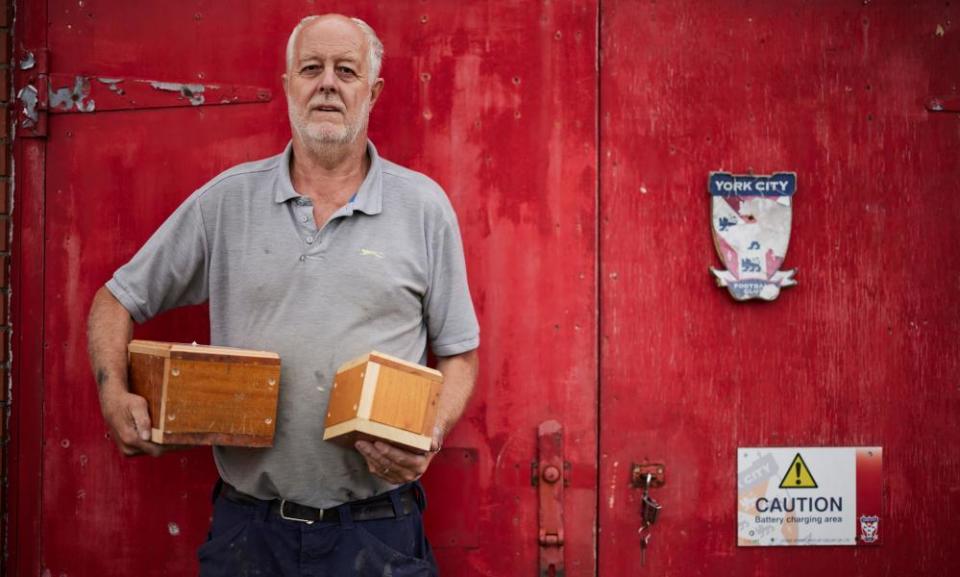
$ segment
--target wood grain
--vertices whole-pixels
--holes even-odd
[[[131,352],[129,356],[129,384],[130,391],[145,398],[148,403],[148,412],[153,426],[157,428],[162,409],[163,387],[163,382],[168,374],[166,367],[168,360],[163,354],[152,354],[145,352]]]
[[[327,415],[325,423],[327,427],[343,422],[356,417],[364,380],[367,369],[366,364],[360,364],[342,372],[338,372],[335,378],[334,385],[331,391]]]
[[[209,433],[268,439],[272,439],[276,421],[276,405],[279,373],[278,367],[258,364],[243,365],[233,362],[227,363],[171,359],[170,371],[161,427],[165,434],[178,433]]]
[[[436,405],[437,397],[431,397],[436,381],[424,377],[422,373],[415,373],[389,365],[381,365],[376,392],[370,416],[370,420],[419,434],[429,434],[424,430],[426,416],[430,405]]]

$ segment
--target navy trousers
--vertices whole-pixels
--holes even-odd
[[[425,504],[421,487],[416,484],[418,506],[404,516],[398,493],[411,487],[403,487],[386,494],[398,516],[394,518],[360,521],[353,521],[349,505],[338,507],[339,521],[308,524],[284,519],[271,512],[269,502],[251,504],[234,502],[218,495],[215,500],[213,520],[208,540],[199,549],[200,577],[384,577],[437,577],[437,568],[429,544],[425,538],[421,514]]]

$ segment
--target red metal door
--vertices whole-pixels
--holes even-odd
[[[601,426],[599,575],[949,575],[960,565],[954,534],[960,506],[960,455],[957,432],[960,324],[960,236],[958,87],[960,63],[959,13],[949,2],[682,1],[603,2],[601,20]],[[737,549],[736,450],[737,446],[884,446],[883,544],[877,548],[823,547]],[[786,170],[799,175],[786,268],[797,268],[799,285],[785,290],[775,303],[736,303],[712,281],[707,268],[718,264],[711,237],[707,174],[713,170],[762,174]],[[637,530],[640,525],[639,491],[630,487],[630,466],[645,461],[665,463],[666,484],[652,493],[664,505],[642,568]]]
[[[287,138],[280,49],[292,24],[310,11],[342,10],[369,20],[385,40],[387,88],[372,118],[372,136],[384,156],[428,173],[445,186],[459,214],[484,341],[482,373],[475,402],[426,479],[430,493],[429,531],[446,575],[532,575],[538,570],[539,490],[531,481],[539,425],[554,418],[562,425],[569,484],[563,494],[566,575],[677,574],[944,574],[959,561],[949,537],[958,510],[957,393],[958,287],[958,168],[956,7],[930,1],[910,5],[775,2],[501,2],[309,3],[52,1],[18,6],[18,47],[32,50],[54,88],[98,102],[91,112],[48,115],[45,137],[18,140],[14,275],[14,410],[11,425],[11,570],[19,575],[191,575],[210,511],[206,497],[215,474],[208,452],[199,449],[152,459],[122,459],[106,438],[84,354],[84,318],[91,294],[193,188],[233,163],[275,153]],[[763,445],[884,445],[886,542],[879,548],[736,549],[735,447]],[[706,176],[710,170],[799,173],[789,267],[799,267],[799,284],[770,304],[737,304],[707,276],[716,261],[710,237]],[[643,567],[639,567],[639,491],[630,487],[631,463],[664,462],[667,484],[653,494],[665,505]],[[149,89],[122,107],[116,78],[208,85],[236,86],[248,103],[193,106],[196,94]],[[204,315],[181,310],[140,328],[137,336],[204,341]],[[90,96],[76,85],[60,77],[89,79]]]
[[[473,291],[485,341],[476,400],[425,479],[431,499],[427,523],[442,569],[449,575],[533,575],[538,569],[538,492],[531,479],[539,423],[556,418],[563,426],[568,473],[565,544],[567,576],[594,575],[597,358],[596,354],[596,3],[444,2],[152,2],[51,0],[22,3],[18,8],[19,89],[30,77],[43,101],[48,82],[62,109],[39,114],[44,130],[21,128],[17,148],[19,205],[15,262],[16,365],[11,472],[12,572],[18,575],[189,575],[197,572],[193,553],[207,532],[214,467],[208,450],[196,449],[155,458],[122,459],[105,433],[85,355],[85,317],[92,294],[190,192],[230,165],[279,152],[290,134],[280,80],[287,34],[302,15],[339,10],[365,19],[378,30],[386,46],[385,91],[371,119],[372,137],[383,156],[431,175],[445,187],[460,216]],[[138,329],[137,337],[203,342],[208,338],[204,309],[168,314]],[[234,93],[246,102],[221,104]]]

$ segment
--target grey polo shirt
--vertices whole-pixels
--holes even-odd
[[[275,445],[268,449],[214,447],[215,460],[223,478],[242,492],[264,499],[281,498],[321,508],[379,493],[392,486],[371,476],[358,452],[321,440],[330,388],[338,365],[373,350],[425,364],[428,343],[437,356],[452,356],[477,348],[480,332],[468,290],[463,252],[456,216],[443,190],[427,177],[380,158],[369,143],[370,169],[357,193],[319,229],[313,221],[310,200],[294,191],[290,177],[291,145],[281,155],[231,168],[195,192],[166,220],[129,263],[118,269],[106,286],[139,323],[173,307],[209,301],[212,344],[279,352],[282,363]]]

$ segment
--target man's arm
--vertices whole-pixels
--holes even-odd
[[[149,442],[151,426],[146,398],[128,392],[127,371],[127,346],[132,338],[134,321],[128,312],[105,287],[101,287],[94,298],[88,318],[88,349],[91,365],[97,384],[102,413],[116,444],[126,456],[144,453],[156,456],[162,452],[158,445]]]
[[[448,357],[440,357],[437,361],[437,368],[444,376],[444,383],[439,400],[436,424],[434,431],[434,449],[439,449],[443,439],[461,417],[473,393],[478,370],[478,358],[477,349],[462,354]]]
[[[442,444],[442,440],[458,421],[465,409],[474,389],[478,367],[478,355],[476,349],[462,354],[438,358],[437,368],[445,377],[438,404],[436,425],[433,436],[433,452],[421,455],[403,450],[381,441],[373,443],[358,441],[355,445],[357,449],[366,459],[369,471],[373,474],[391,483],[397,484],[414,481],[424,474],[432,459]]]

